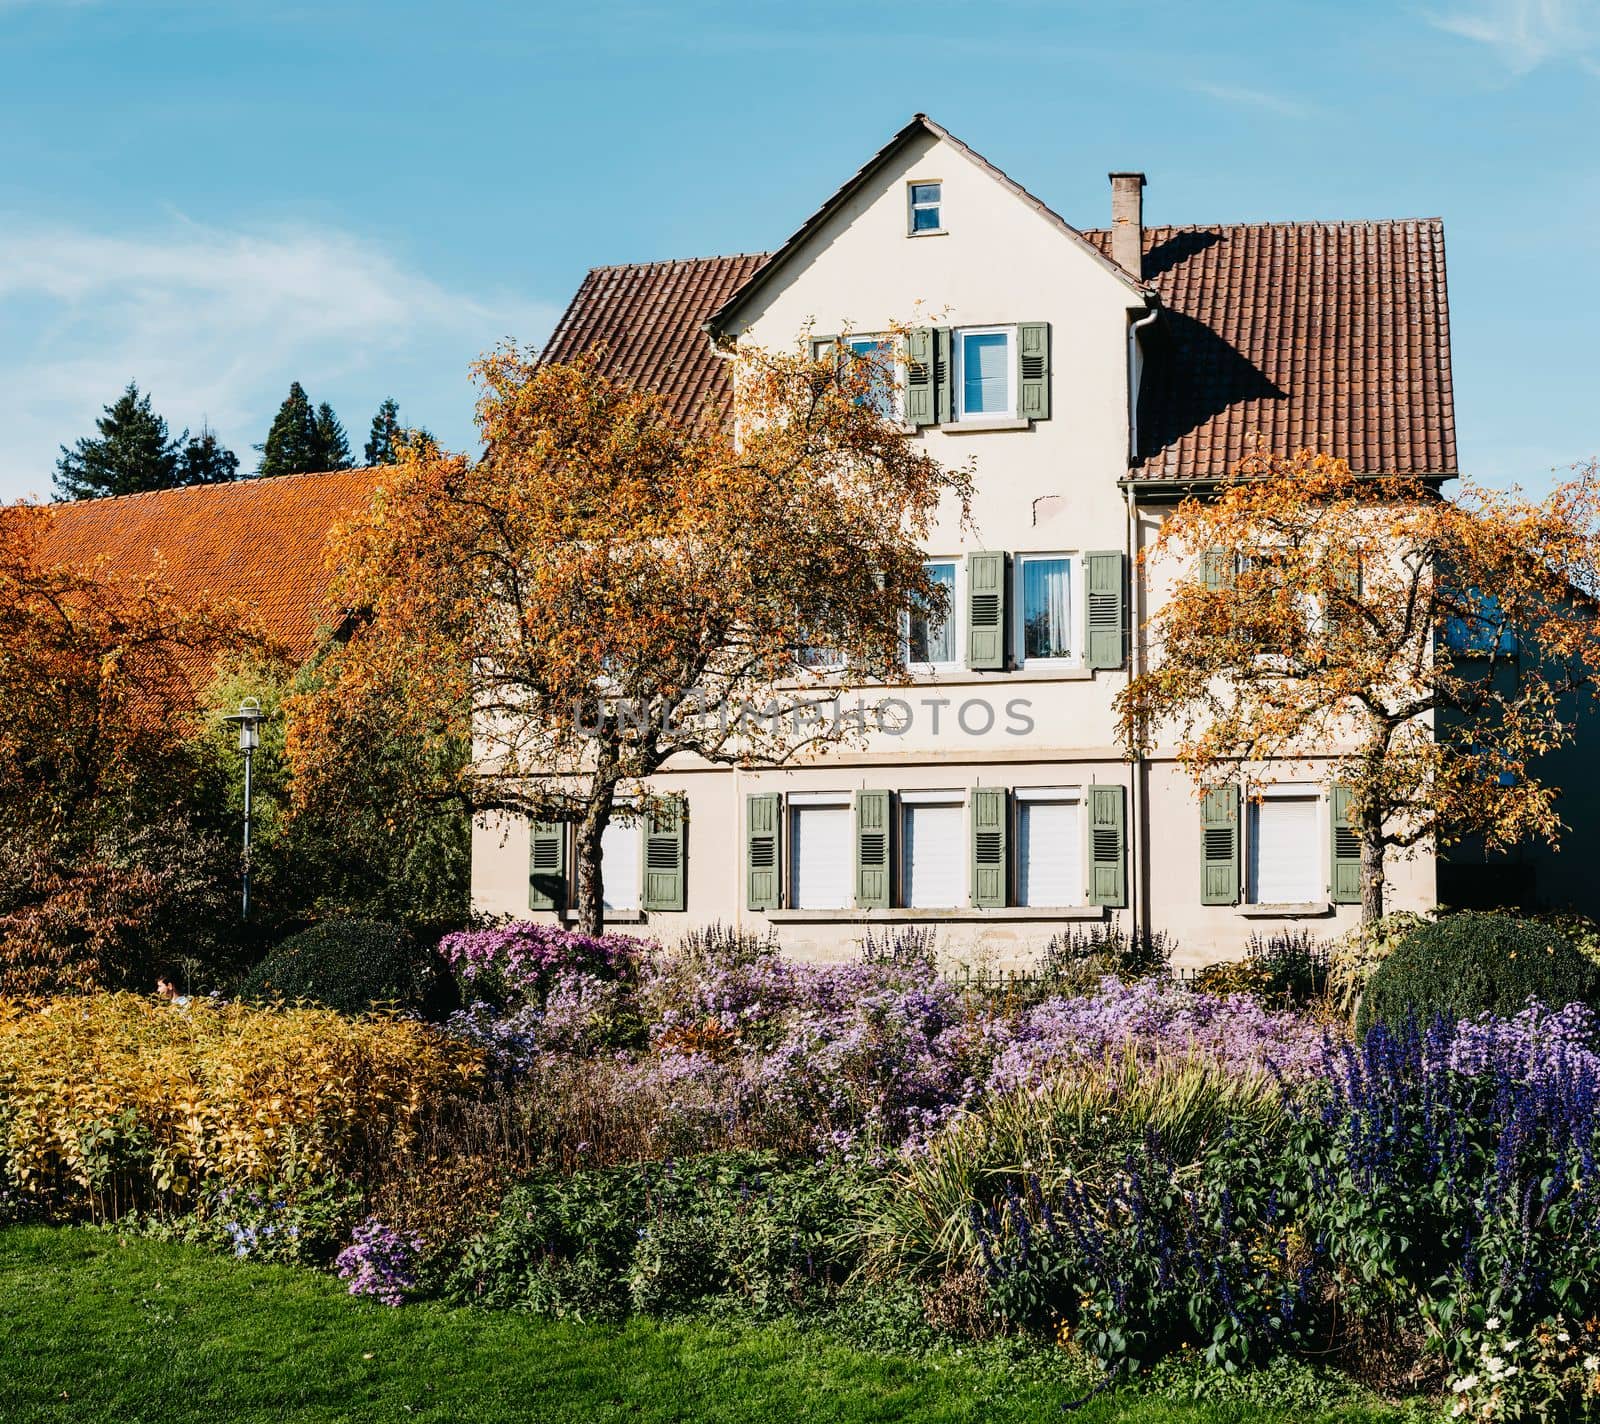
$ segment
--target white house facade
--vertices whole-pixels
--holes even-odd
[[[1442,230],[1437,220],[1145,228],[1140,174],[1112,174],[1112,226],[1080,232],[934,122],[919,114],[775,253],[597,269],[586,279],[545,352],[552,361],[603,348],[610,367],[699,419],[723,418],[729,399],[717,338],[788,349],[803,330],[819,341],[910,327],[899,403],[914,438],[943,460],[976,464],[972,528],[947,510],[926,556],[953,594],[947,622],[906,628],[911,684],[895,689],[897,723],[864,744],[775,771],[675,764],[654,780],[684,808],[676,822],[612,826],[605,848],[608,917],[664,938],[709,921],[776,931],[788,951],[817,958],[851,955],[869,925],[930,924],[949,957],[1020,965],[1060,929],[1112,920],[1173,935],[1181,962],[1202,963],[1239,954],[1252,936],[1303,928],[1331,936],[1359,917],[1354,849],[1326,763],[1254,769],[1243,795],[1201,798],[1167,751],[1131,761],[1120,741],[1112,704],[1147,653],[1136,632],[1162,594],[1141,572],[1139,556],[1180,495],[1215,483],[1258,439],[1281,450],[1305,445],[1347,457],[1355,469],[1445,480],[1456,473]],[[473,832],[474,906],[488,914],[560,916],[572,859],[566,830],[485,816]],[[1389,906],[1424,910],[1435,902],[1436,868],[1427,850],[1390,865]]]

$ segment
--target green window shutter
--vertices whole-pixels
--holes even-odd
[[[1357,904],[1361,902],[1361,858],[1359,836],[1350,822],[1349,807],[1352,793],[1350,787],[1336,784],[1332,787],[1330,799],[1331,845],[1331,899],[1336,904]]]
[[[1238,786],[1229,784],[1208,788],[1203,794],[1201,802],[1202,870],[1201,903],[1207,905],[1233,905],[1239,902],[1240,872],[1240,795]]]
[[[1229,551],[1220,549],[1208,549],[1203,552],[1201,560],[1203,582],[1207,589],[1215,590],[1231,586],[1233,582],[1233,561]]]
[[[967,580],[968,668],[975,670],[1004,670],[1006,666],[1006,554],[996,551],[984,551],[967,554]]]
[[[1118,908],[1127,906],[1127,882],[1125,848],[1125,792],[1121,786],[1091,786],[1089,793],[1089,903]]]
[[[860,790],[855,796],[855,861],[856,905],[860,908],[887,908],[890,902],[891,857],[890,852],[890,793],[885,790]]]
[[[1362,589],[1362,567],[1358,554],[1350,562],[1341,564],[1335,571],[1335,584],[1340,593],[1352,600],[1359,600]],[[1325,631],[1334,632],[1347,620],[1350,610],[1339,607],[1332,607],[1323,609],[1323,624]]]
[[[935,423],[934,334],[932,328],[915,328],[908,332],[906,338],[905,411],[908,424],[920,427]]]
[[[780,907],[782,804],[781,794],[749,794],[746,799],[746,855],[747,909],[768,910]]]
[[[1088,667],[1092,669],[1119,669],[1124,664],[1124,555],[1120,550],[1086,553],[1085,642]]]
[[[536,910],[562,910],[566,908],[567,892],[567,827],[565,823],[535,821],[530,824],[529,908]]]
[[[935,416],[938,423],[951,422],[955,419],[952,352],[953,334],[951,328],[936,328],[933,333],[934,349]]]
[[[1008,791],[1004,788],[973,788],[970,797],[971,842],[971,903],[978,908],[1003,908],[1008,904],[1008,874]]]
[[[1048,323],[1024,323],[1017,327],[1018,393],[1017,414],[1022,418],[1047,419],[1050,415],[1050,376],[1049,341],[1050,329]]]
[[[644,871],[641,904],[644,910],[679,911],[686,909],[686,807],[683,796],[669,796],[663,804],[645,818],[643,856]]]

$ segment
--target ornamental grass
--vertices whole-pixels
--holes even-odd
[[[346,1173],[378,1145],[402,1146],[439,1101],[473,1091],[481,1075],[481,1051],[417,1022],[385,1014],[349,1018],[330,1010],[301,1006],[264,1008],[200,999],[180,1004],[123,993],[26,1001],[0,999],[0,1160],[11,1183],[48,1207],[106,1218],[132,1208],[181,1208],[207,1188]]]

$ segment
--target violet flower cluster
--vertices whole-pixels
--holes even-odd
[[[354,1229],[351,1242],[335,1259],[338,1276],[348,1281],[350,1295],[371,1297],[383,1304],[397,1307],[417,1285],[416,1264],[423,1245],[415,1234],[398,1232],[374,1218],[370,1218]]]
[[[1267,1068],[1290,1080],[1305,1080],[1320,1070],[1324,1031],[1299,1014],[1266,1009],[1248,993],[1218,997],[1193,992],[1170,978],[1150,978],[1127,984],[1110,977],[1103,979],[1095,993],[1067,999],[1052,998],[1023,1014],[1007,1031],[1010,1042],[997,1056],[985,1086],[991,1094],[1037,1086],[1065,1067],[1102,1061],[1109,1055],[1131,1050],[1145,1057],[1192,1054],[1212,1058],[1230,1070]]]
[[[554,978],[564,973],[583,973],[598,979],[631,982],[637,980],[643,961],[653,947],[648,942],[622,935],[591,936],[540,923],[523,921],[483,930],[461,931],[443,937],[438,950],[466,984],[480,984],[511,1000],[538,1001],[544,998]]]

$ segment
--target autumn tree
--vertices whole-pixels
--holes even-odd
[[[848,665],[857,677],[898,678],[902,612],[914,603],[940,610],[944,594],[924,570],[922,544],[942,503],[964,520],[972,488],[968,471],[946,469],[907,438],[874,397],[889,376],[867,358],[840,365],[798,354],[732,353],[738,440],[675,420],[662,400],[608,377],[597,358],[539,367],[529,355],[503,348],[477,363],[482,458],[440,457],[429,441],[410,443],[367,514],[336,535],[337,599],[366,613],[358,632],[329,663],[324,691],[300,702],[290,732],[298,795],[334,798],[372,758],[380,732],[410,747],[411,784],[394,790],[403,805],[419,795],[575,827],[578,919],[592,933],[602,926],[601,836],[620,805],[671,812],[651,799],[645,780],[675,757],[736,765],[771,765],[866,732],[861,718],[834,714],[838,678],[816,664]],[[471,731],[474,755],[452,757]]]
[[[186,911],[211,892],[218,866],[203,866],[204,838],[192,834],[197,696],[217,658],[231,650],[266,646],[253,634],[245,611],[226,602],[176,595],[157,574],[125,577],[98,566],[63,566],[49,555],[50,509],[24,505],[0,509],[0,844],[7,848],[0,871],[0,993],[124,980],[134,970],[133,949],[161,930],[196,938],[200,928]]]
[[[1594,467],[1539,501],[1468,485],[1449,499],[1419,480],[1355,475],[1343,460],[1304,452],[1250,457],[1212,498],[1188,498],[1163,525],[1146,556],[1157,584],[1170,572],[1174,582],[1144,629],[1150,664],[1120,696],[1127,740],[1139,750],[1170,746],[1201,789],[1248,778],[1270,759],[1324,770],[1342,790],[1335,810],[1360,846],[1359,892],[1364,921],[1382,917],[1386,858],[1429,841],[1441,847],[1475,834],[1492,850],[1534,837],[1555,843],[1562,829],[1557,788],[1543,778],[1540,758],[1573,740],[1579,709],[1594,695],[1600,673],[1600,626],[1593,599],[1600,586],[1600,487]]]

